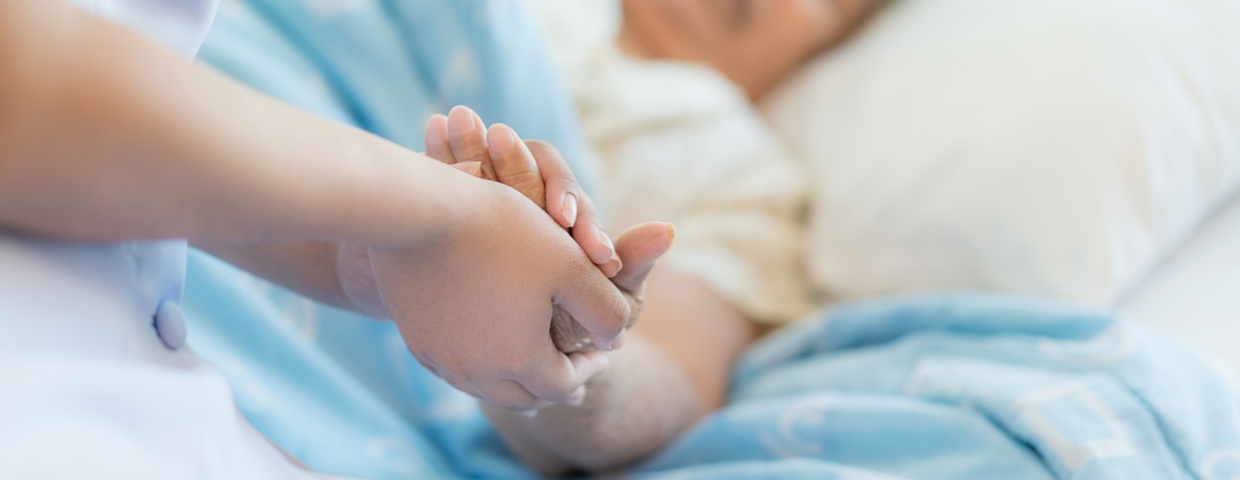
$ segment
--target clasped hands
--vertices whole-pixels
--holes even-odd
[[[488,402],[511,409],[530,412],[556,404],[581,405],[586,394],[586,382],[610,365],[605,351],[622,347],[625,333],[642,311],[645,279],[657,259],[670,248],[675,232],[669,223],[650,223],[634,226],[613,240],[606,234],[593,201],[585,194],[559,152],[547,142],[523,140],[507,125],[495,124],[488,129],[477,114],[465,107],[455,107],[448,116],[434,115],[427,123],[425,137],[427,155],[467,175],[467,191],[457,195],[461,200],[459,222],[443,234],[411,246],[387,247],[344,245],[339,248],[337,266],[339,282],[355,309],[376,318],[393,318],[411,352],[423,365],[457,389]]]

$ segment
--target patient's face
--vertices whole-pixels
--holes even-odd
[[[625,24],[620,43],[631,54],[655,58],[669,58],[705,63],[715,68],[745,89],[752,98],[757,98],[795,71],[813,55],[832,46],[846,35],[876,0],[624,0]]]

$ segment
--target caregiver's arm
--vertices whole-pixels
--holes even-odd
[[[65,1],[0,2],[0,228],[81,241],[110,241],[180,237],[211,241],[257,241],[307,240],[345,242],[367,246],[382,302],[396,320],[413,354],[460,389],[512,408],[537,408],[565,399],[599,368],[586,355],[566,356],[555,350],[547,336],[553,302],[571,312],[609,347],[622,330],[630,311],[622,296],[549,217],[510,188],[475,178],[364,132],[312,117],[193,64],[132,31],[77,11]],[[478,302],[475,289],[488,292],[496,302]]]
[[[387,243],[410,241],[408,224],[437,225],[451,219],[464,176],[356,129],[342,128],[283,105],[191,62],[126,29],[81,12],[62,1],[0,3],[0,224],[33,233],[89,241],[176,237],[240,240],[279,239],[305,237]]]

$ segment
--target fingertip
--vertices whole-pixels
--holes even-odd
[[[584,372],[589,372],[589,377],[580,378],[583,382],[587,380],[591,377],[607,370],[611,366],[611,361],[607,354],[598,350],[580,352],[570,354],[570,359],[580,376]]]
[[[592,334],[592,338],[596,346],[603,352],[613,351],[622,347],[626,343],[627,328],[621,330],[619,333],[610,339],[605,339],[595,338]]]
[[[501,123],[495,123],[487,131],[487,136],[488,144],[492,151],[496,153],[504,153],[516,148],[519,141],[515,131],[510,127]]]
[[[575,287],[557,296],[556,301],[578,324],[585,329],[587,335],[596,347],[605,349],[614,343],[615,338],[628,324],[633,308],[620,289],[611,281],[596,273],[578,270],[579,274],[572,283]]]
[[[475,127],[481,130],[485,130],[485,123],[478,114],[471,109],[469,111],[473,119]]]
[[[436,113],[429,117],[425,126],[425,131],[429,134],[434,131],[442,130],[446,131],[448,123],[448,117],[442,114]]]
[[[655,223],[659,228],[651,240],[650,251],[648,254],[651,258],[651,262],[668,252],[674,244],[677,233],[674,224],[664,222]]]
[[[606,336],[593,332],[589,332],[588,335],[591,341],[598,350],[599,353],[612,350],[615,343],[615,339],[620,333],[610,336]],[[623,332],[623,329],[619,331]]]
[[[671,249],[676,232],[673,224],[662,222],[650,222],[630,227],[616,239],[617,252],[625,261],[626,268],[611,280],[617,287],[630,292],[641,291],[643,283],[656,264],[657,260]]]
[[[574,407],[578,407],[583,406],[587,390],[584,385],[578,388],[562,403]]]
[[[621,267],[621,262],[612,239],[602,227],[598,227],[599,245],[604,249],[607,254],[607,258],[602,264],[607,265],[614,264],[614,268],[618,271]]]
[[[448,117],[441,114],[434,114],[427,121],[424,133],[424,146],[426,150],[426,155],[441,162],[451,164],[456,162],[451,150],[448,129]]]
[[[579,224],[574,227],[572,232],[574,239],[582,248],[592,263],[598,266],[604,265],[611,260],[615,252],[614,245],[604,228],[596,223],[596,219],[582,211],[578,218]]]
[[[624,344],[624,337],[627,330],[627,323],[630,314],[628,305],[626,301],[623,310],[623,316],[620,321],[615,324],[620,327],[612,332],[615,332],[608,336],[594,332],[589,332],[589,336],[596,347],[603,352],[617,349]],[[609,364],[610,360],[605,361]]]
[[[627,332],[627,328],[620,332],[607,350],[617,350],[623,347],[626,342]]]
[[[667,253],[671,249],[675,242],[677,232],[673,223],[663,223],[665,230],[664,236],[662,237],[663,241],[659,246],[657,256],[661,256]]]
[[[622,269],[623,265],[619,258],[613,258],[598,266],[600,270],[604,275],[606,277],[610,279],[614,279]]]
[[[473,118],[476,116],[472,110],[464,106],[458,105],[451,109],[447,118],[450,133],[454,133],[459,134],[471,131],[477,126]]]

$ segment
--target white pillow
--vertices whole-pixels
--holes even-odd
[[[907,0],[894,2],[848,44],[818,60],[764,104],[764,113],[790,146],[809,163],[815,195],[811,216],[810,267],[817,286],[841,298],[920,289],[975,288],[1049,295],[1099,304],[1110,302],[1199,224],[1205,215],[1240,184],[1240,0]]]

